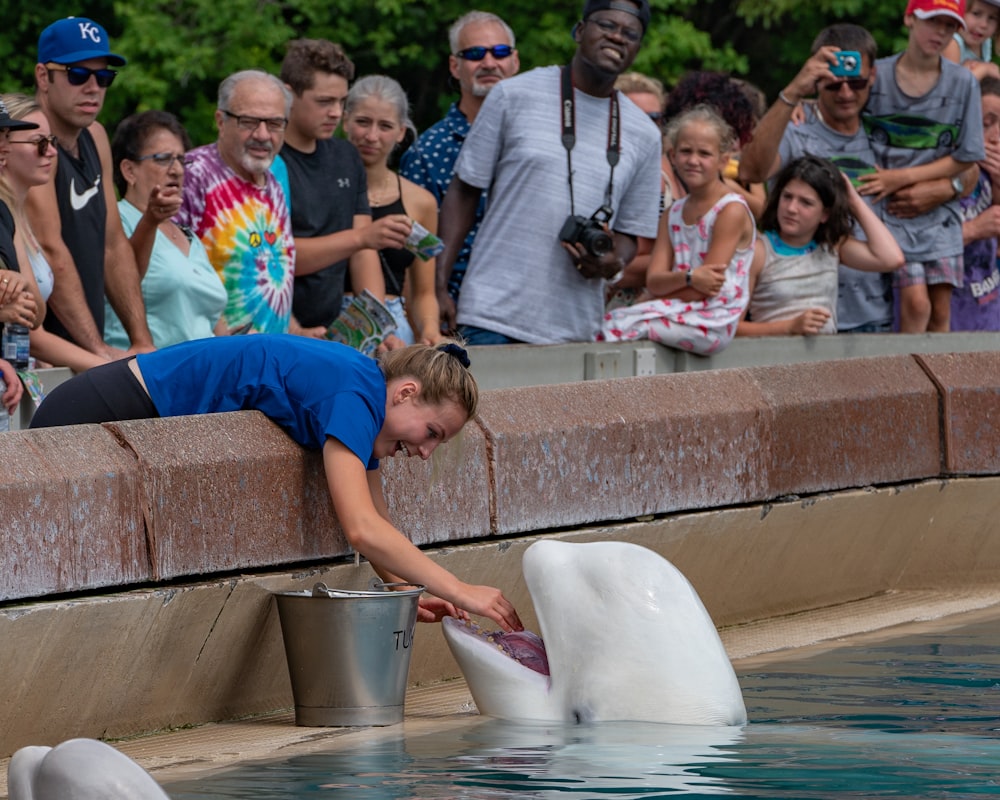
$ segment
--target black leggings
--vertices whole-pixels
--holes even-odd
[[[47,395],[31,419],[30,428],[36,428],[150,418],[155,418],[159,415],[151,399],[129,367],[132,357],[92,368],[59,385]]]

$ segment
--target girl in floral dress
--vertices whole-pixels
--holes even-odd
[[[734,133],[713,108],[702,104],[677,117],[666,130],[675,171],[689,188],[689,194],[673,204],[662,217],[646,280],[646,299],[628,307],[618,308],[606,314],[599,338],[608,341],[647,339],[706,356],[722,350],[732,339],[749,298],[748,282],[756,235],[754,218],[742,196],[729,190],[721,176],[734,145]]]

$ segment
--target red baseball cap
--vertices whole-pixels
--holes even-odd
[[[966,27],[964,16],[966,8],[966,0],[909,0],[905,15],[913,15],[924,20],[941,15],[950,16],[959,22],[964,29]]]

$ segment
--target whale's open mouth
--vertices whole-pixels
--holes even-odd
[[[508,633],[501,631],[487,631],[472,621],[459,622],[451,618],[446,619],[452,631],[461,631],[467,635],[480,638],[486,645],[491,646],[525,667],[546,676],[550,675],[547,656],[543,640],[536,634],[530,631]]]

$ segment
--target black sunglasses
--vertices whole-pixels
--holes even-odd
[[[50,70],[62,71],[66,73],[68,82],[72,85],[79,86],[86,84],[93,74],[99,87],[106,88],[112,84],[117,74],[115,70],[106,68],[94,69],[77,66],[69,66],[58,64],[47,64],[46,68]]]
[[[854,92],[858,92],[863,90],[869,86],[869,77],[845,79],[831,82],[822,87],[824,91],[838,92],[845,84]]]
[[[34,145],[40,157],[45,155],[48,151],[49,147],[55,148],[59,142],[55,135],[50,135],[23,140],[8,140],[12,144],[29,144]]]
[[[496,59],[505,59],[512,55],[514,48],[509,45],[500,44],[491,47],[477,46],[467,48],[457,52],[456,56],[465,60],[474,61],[482,61],[489,52]]]

